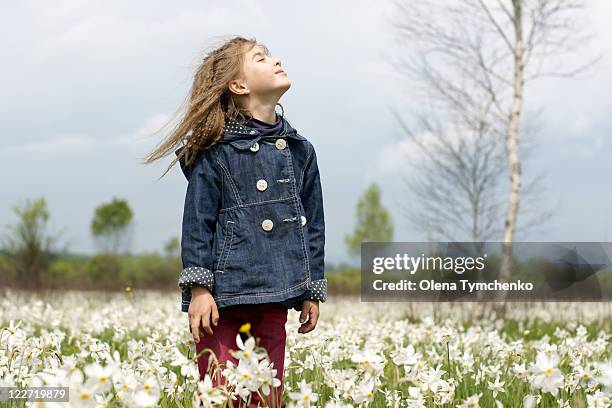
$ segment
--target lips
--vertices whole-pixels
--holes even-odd
[[[277,74],[286,73],[282,70],[280,70],[276,72],[274,73]]]

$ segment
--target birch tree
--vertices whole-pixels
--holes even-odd
[[[579,0],[473,0],[439,1],[416,0],[412,1],[396,1],[391,21],[401,42],[409,45],[412,51],[396,65],[414,82],[412,98],[419,101],[427,100],[435,112],[441,115],[444,123],[452,123],[455,129],[454,136],[460,138],[470,135],[472,140],[485,137],[489,145],[485,150],[498,157],[500,147],[503,153],[507,181],[501,230],[502,252],[499,278],[506,281],[510,276],[511,243],[515,240],[520,204],[524,194],[521,149],[523,138],[525,91],[529,83],[543,77],[575,77],[595,64],[601,57],[588,58],[576,66],[568,67],[564,59],[580,50],[592,35],[580,35],[583,26],[581,19],[586,4]],[[455,168],[464,168],[462,172],[445,176],[456,177],[456,185],[473,183],[474,174],[466,171],[468,162],[461,157],[454,157]],[[488,160],[490,166],[482,174],[498,175],[497,161]],[[475,159],[484,152],[473,147],[471,158]],[[495,203],[490,203],[491,214],[487,214],[487,207],[482,207],[484,215],[494,215]],[[505,314],[505,301],[496,307],[498,314]],[[445,128],[434,132],[448,138],[449,132]],[[484,222],[482,232],[472,236],[488,237]],[[472,184],[471,192],[479,192],[479,186]],[[500,292],[498,300],[505,300],[505,293]],[[484,186],[491,189],[495,182]],[[442,172],[447,168],[437,165]]]

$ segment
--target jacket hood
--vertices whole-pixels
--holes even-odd
[[[187,167],[186,163],[186,159],[185,156],[179,157],[179,161],[180,167],[186,179],[189,180],[190,178],[193,166]],[[175,155],[178,157],[181,152],[185,147],[184,145],[175,150]]]
[[[229,143],[240,149],[244,149],[248,148],[263,137],[276,138],[280,136],[290,137],[299,140],[307,140],[297,132],[297,131],[284,116],[280,116],[283,123],[283,129],[279,135],[262,136],[260,131],[255,128],[234,120],[226,121],[224,128],[224,133],[218,143]],[[183,173],[188,181],[191,175],[192,168],[186,166],[184,155],[179,160],[180,166]],[[178,156],[185,146],[180,146],[174,153]]]

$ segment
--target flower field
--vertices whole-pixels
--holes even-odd
[[[299,335],[298,311],[289,310],[283,399],[289,406],[316,407],[611,407],[612,385],[612,305],[603,303],[539,303],[535,305],[510,304],[507,319],[497,320],[481,305],[469,303],[442,304],[420,303],[362,303],[356,298],[330,296],[330,300],[320,305],[321,315],[315,331]],[[211,388],[210,378],[200,382],[194,355],[195,347],[188,326],[187,314],[179,311],[180,295],[149,291],[111,294],[91,292],[50,293],[36,296],[23,292],[5,291],[0,301],[0,386],[70,386],[70,403],[27,402],[27,406],[128,407],[154,407],[223,406],[223,402],[233,397],[235,406],[252,392],[267,394],[275,386],[274,369],[251,339],[239,343],[240,364],[221,368],[229,380],[227,389]],[[26,406],[25,402],[0,402],[0,406]]]

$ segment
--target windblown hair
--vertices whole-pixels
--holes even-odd
[[[172,162],[160,178],[164,176],[181,157],[185,156],[185,165],[190,166],[200,151],[212,147],[223,136],[225,121],[232,120],[243,122],[253,115],[247,109],[240,106],[236,97],[228,88],[229,82],[240,75],[245,53],[258,44],[267,54],[269,49],[252,38],[247,38],[236,35],[208,53],[195,72],[193,83],[188,96],[177,112],[182,111],[188,101],[188,105],[185,113],[174,127],[169,136],[158,145],[145,159],[143,164],[148,164],[173,152],[182,144],[184,147],[180,153]]]

